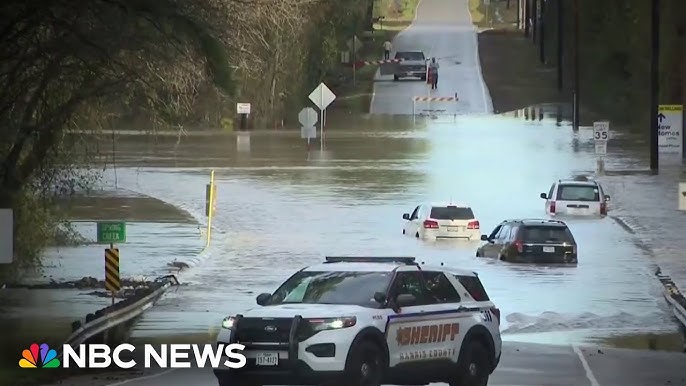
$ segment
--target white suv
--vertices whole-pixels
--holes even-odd
[[[431,240],[440,239],[456,239],[479,240],[481,235],[479,222],[476,218],[472,210],[469,206],[464,205],[446,204],[421,204],[415,208],[411,214],[407,213],[403,214],[403,219],[406,221],[403,228],[403,234],[413,236],[418,238]]]
[[[241,343],[248,363],[242,369],[214,369],[220,386],[295,385],[322,385],[367,386],[385,384],[427,384],[433,382],[446,382],[453,386],[486,386],[490,375],[499,363],[501,353],[500,312],[490,300],[476,273],[470,271],[420,265],[411,257],[327,257],[326,262],[300,270],[284,282],[273,294],[263,293],[257,297],[258,307],[224,319],[217,340],[218,345]]]
[[[609,209],[610,196],[605,193],[601,185],[596,181],[583,177],[579,177],[571,180],[559,180],[552,184],[548,194],[544,193],[539,194],[541,198],[546,200],[545,207],[546,213],[553,216],[557,215],[584,216],[606,216]]]

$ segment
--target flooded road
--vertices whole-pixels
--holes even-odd
[[[645,251],[635,245],[635,237],[611,219],[567,219],[579,245],[579,267],[549,267],[518,265],[474,257],[478,242],[424,242],[402,235],[402,215],[424,201],[450,201],[471,204],[485,234],[505,218],[544,217],[543,202],[538,196],[556,179],[594,171],[590,128],[574,134],[569,126],[548,118],[534,122],[510,116],[480,117],[458,116],[456,122],[435,120],[413,125],[410,119],[363,118],[354,123],[331,120],[325,153],[308,153],[296,132],[253,133],[249,142],[228,136],[220,138],[187,137],[174,150],[175,138],[156,145],[153,157],[143,160],[139,155],[145,144],[135,140],[118,143],[118,184],[172,202],[203,219],[205,185],[208,181],[210,167],[215,167],[218,186],[218,208],[214,241],[204,262],[180,276],[185,285],[165,298],[138,323],[133,338],[183,334],[208,335],[215,331],[222,317],[254,305],[255,295],[272,290],[297,269],[322,260],[325,255],[410,255],[427,262],[477,270],[491,297],[502,310],[504,339],[536,340],[530,333],[546,333],[548,343],[576,343],[617,334],[673,331],[677,330],[661,297],[661,287],[653,275],[655,267]],[[610,187],[609,194],[617,201],[623,190]],[[124,168],[127,163],[149,164],[139,168]],[[617,158],[617,164],[634,162]]]

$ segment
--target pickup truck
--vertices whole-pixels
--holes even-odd
[[[427,59],[422,51],[400,51],[395,54],[395,59],[403,59],[397,66],[393,76],[396,81],[401,78],[412,77],[417,77],[426,82],[427,70]]]

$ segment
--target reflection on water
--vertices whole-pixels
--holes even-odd
[[[157,143],[136,138],[118,138],[118,184],[176,203],[200,218],[204,218],[204,188],[211,168],[215,168],[218,185],[218,212],[213,224],[218,228],[209,259],[181,277],[188,286],[165,298],[139,322],[135,336],[141,337],[182,332],[202,334],[217,325],[223,316],[254,305],[255,294],[274,290],[281,281],[305,265],[321,261],[326,254],[415,255],[425,262],[477,270],[492,298],[503,311],[502,328],[506,334],[551,333],[556,340],[580,340],[635,330],[674,331],[675,327],[660,297],[660,286],[652,276],[654,269],[644,251],[634,245],[635,240],[611,219],[566,219],[579,245],[579,267],[525,266],[474,257],[477,242],[423,242],[402,235],[402,214],[427,201],[450,201],[471,204],[485,234],[505,218],[533,218],[545,216],[540,196],[554,180],[595,170],[591,128],[582,128],[576,133],[556,116],[544,115],[533,121],[520,116],[458,117],[454,123],[435,120],[412,122],[412,118],[386,117],[341,118],[329,117],[326,130],[326,152],[308,151],[298,131],[251,132],[247,151],[247,136],[187,137],[176,147],[176,138],[159,138]],[[629,145],[616,154],[612,145],[608,149],[612,166],[628,167],[638,162]],[[623,193],[621,189],[608,188],[613,199]],[[144,165],[148,168],[121,169],[127,165]]]

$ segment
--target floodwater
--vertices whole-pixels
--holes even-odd
[[[548,343],[582,342],[622,334],[676,332],[676,327],[661,295],[662,286],[654,279],[655,263],[632,235],[610,217],[602,219],[566,219],[580,246],[578,267],[548,267],[512,264],[474,257],[478,242],[426,242],[402,235],[402,215],[422,202],[445,201],[471,204],[486,234],[503,219],[545,217],[540,192],[546,192],[554,179],[593,173],[596,164],[589,127],[574,133],[567,123],[548,117],[533,121],[511,115],[494,116],[450,116],[412,122],[412,118],[363,118],[355,122],[332,119],[328,122],[325,151],[314,150],[309,153],[297,132],[254,133],[250,136],[210,138],[185,137],[178,146],[175,139],[160,139],[149,159],[139,156],[147,145],[138,139],[118,141],[118,185],[175,203],[202,219],[204,215],[204,190],[213,166],[219,191],[214,238],[205,260],[180,276],[183,286],[163,299],[137,325],[133,338],[181,334],[207,334],[215,330],[222,317],[254,305],[255,295],[273,289],[295,271],[328,255],[410,255],[428,263],[438,263],[478,271],[491,297],[504,313],[502,328],[505,338],[535,340],[531,333],[546,333]],[[617,184],[607,185],[613,199],[610,213],[627,211],[621,204],[624,191]],[[611,165],[616,168],[641,162],[630,154],[610,151]],[[128,169],[130,163],[150,165]],[[169,261],[161,258],[156,264],[163,266]]]

